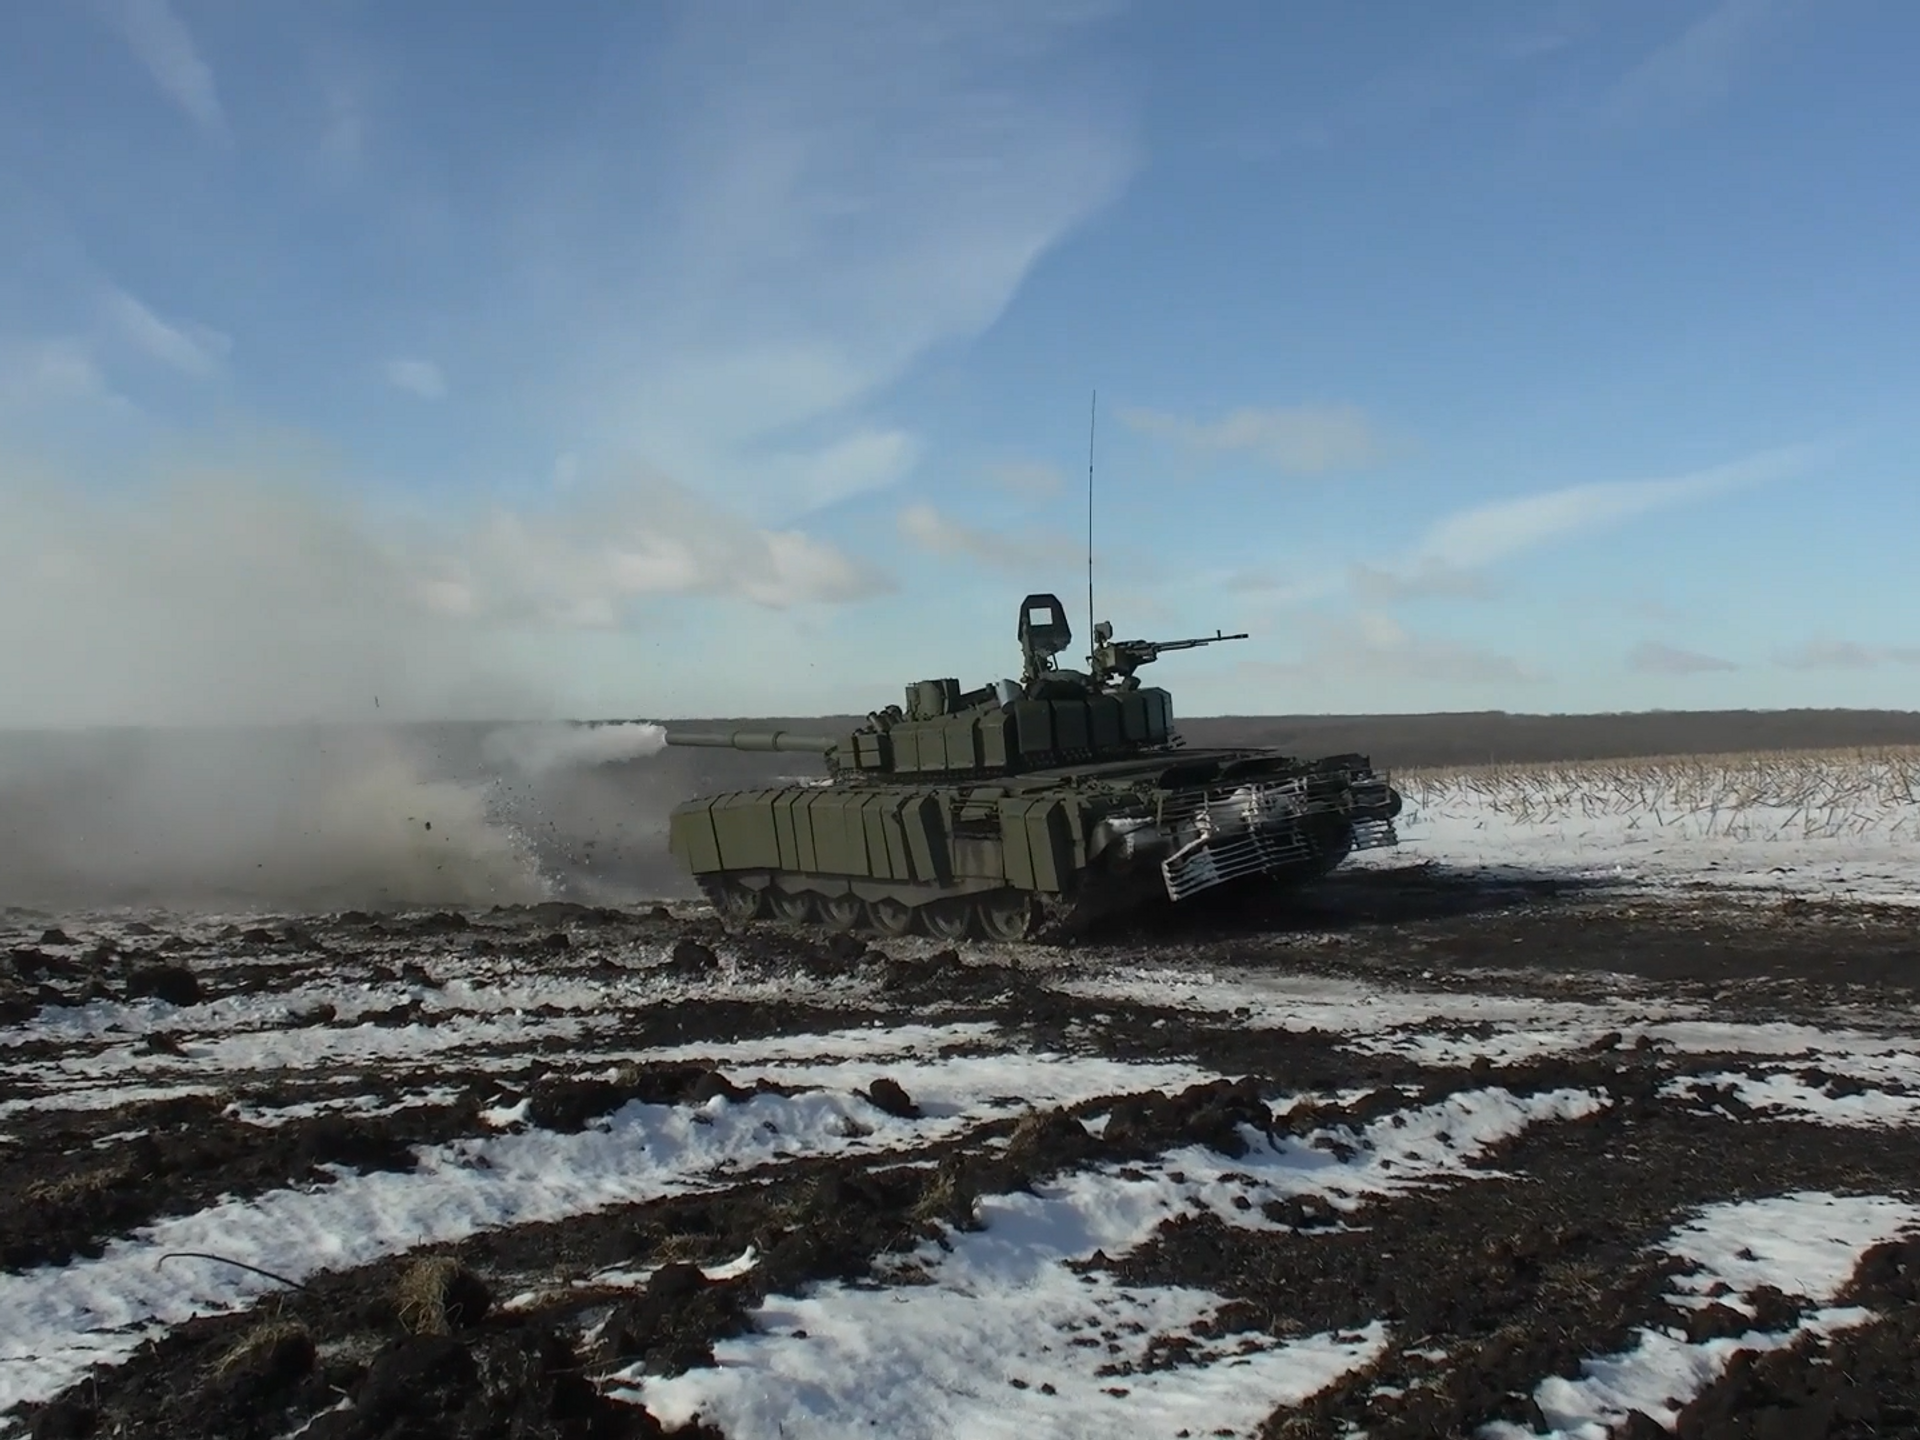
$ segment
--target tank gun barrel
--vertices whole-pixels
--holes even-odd
[[[666,735],[667,745],[712,748],[729,748],[742,751],[761,752],[788,752],[826,754],[837,748],[838,742],[833,737],[786,731],[670,731]]]

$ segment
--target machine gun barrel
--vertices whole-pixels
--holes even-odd
[[[1159,642],[1121,642],[1128,646],[1157,653],[1167,651],[1188,649],[1225,641],[1251,638],[1246,632],[1230,635],[1216,631],[1214,636]]]
[[[763,752],[791,752],[825,754],[835,749],[838,743],[833,737],[778,730],[772,731],[735,731],[729,732],[669,731],[666,736],[667,745],[713,748],[729,748],[742,751]]]

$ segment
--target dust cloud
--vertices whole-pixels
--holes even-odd
[[[662,823],[634,812],[667,800],[606,764],[658,750],[654,727],[606,727],[611,733],[512,722],[548,712],[549,693],[493,627],[446,610],[443,556],[433,545],[352,503],[321,466],[279,445],[107,487],[0,463],[0,905],[64,909],[121,906],[282,910],[517,903],[573,893],[573,859],[596,840],[585,828],[618,816],[650,846]]]

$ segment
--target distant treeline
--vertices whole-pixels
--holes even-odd
[[[1790,750],[1920,745],[1920,712],[1802,709],[1773,711],[1664,711],[1577,715],[1517,714],[1499,711],[1395,715],[1227,716],[1180,718],[1178,727],[1189,745],[1267,746],[1305,755],[1361,751],[1383,766],[1398,768]],[[832,733],[859,723],[860,716],[668,721],[673,729],[789,729]],[[719,762],[710,768],[754,773],[807,773],[823,768],[811,756],[741,756],[736,763]],[[715,751],[698,752],[706,762],[718,761]]]

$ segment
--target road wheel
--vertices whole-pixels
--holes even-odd
[[[763,915],[765,904],[765,892],[749,886],[738,880],[731,880],[724,883],[720,890],[716,905],[725,920],[738,924],[753,921]]]
[[[927,932],[935,938],[952,941],[962,941],[969,937],[973,929],[974,909],[972,902],[965,898],[953,898],[933,902],[921,908]]]
[[[883,934],[890,937],[902,937],[911,933],[914,925],[914,910],[903,902],[889,897],[870,902],[867,908],[874,927]]]
[[[1037,908],[1029,895],[1018,890],[1006,889],[992,892],[977,901],[977,911],[982,931],[991,939],[1004,942],[1016,942],[1026,939],[1033,931],[1037,922]]]
[[[812,919],[814,912],[814,898],[806,892],[789,892],[773,888],[769,893],[772,911],[779,920],[796,925],[804,925]]]
[[[859,927],[864,916],[865,906],[859,896],[851,892],[823,898],[820,902],[820,911],[827,927],[835,932],[850,932]]]

